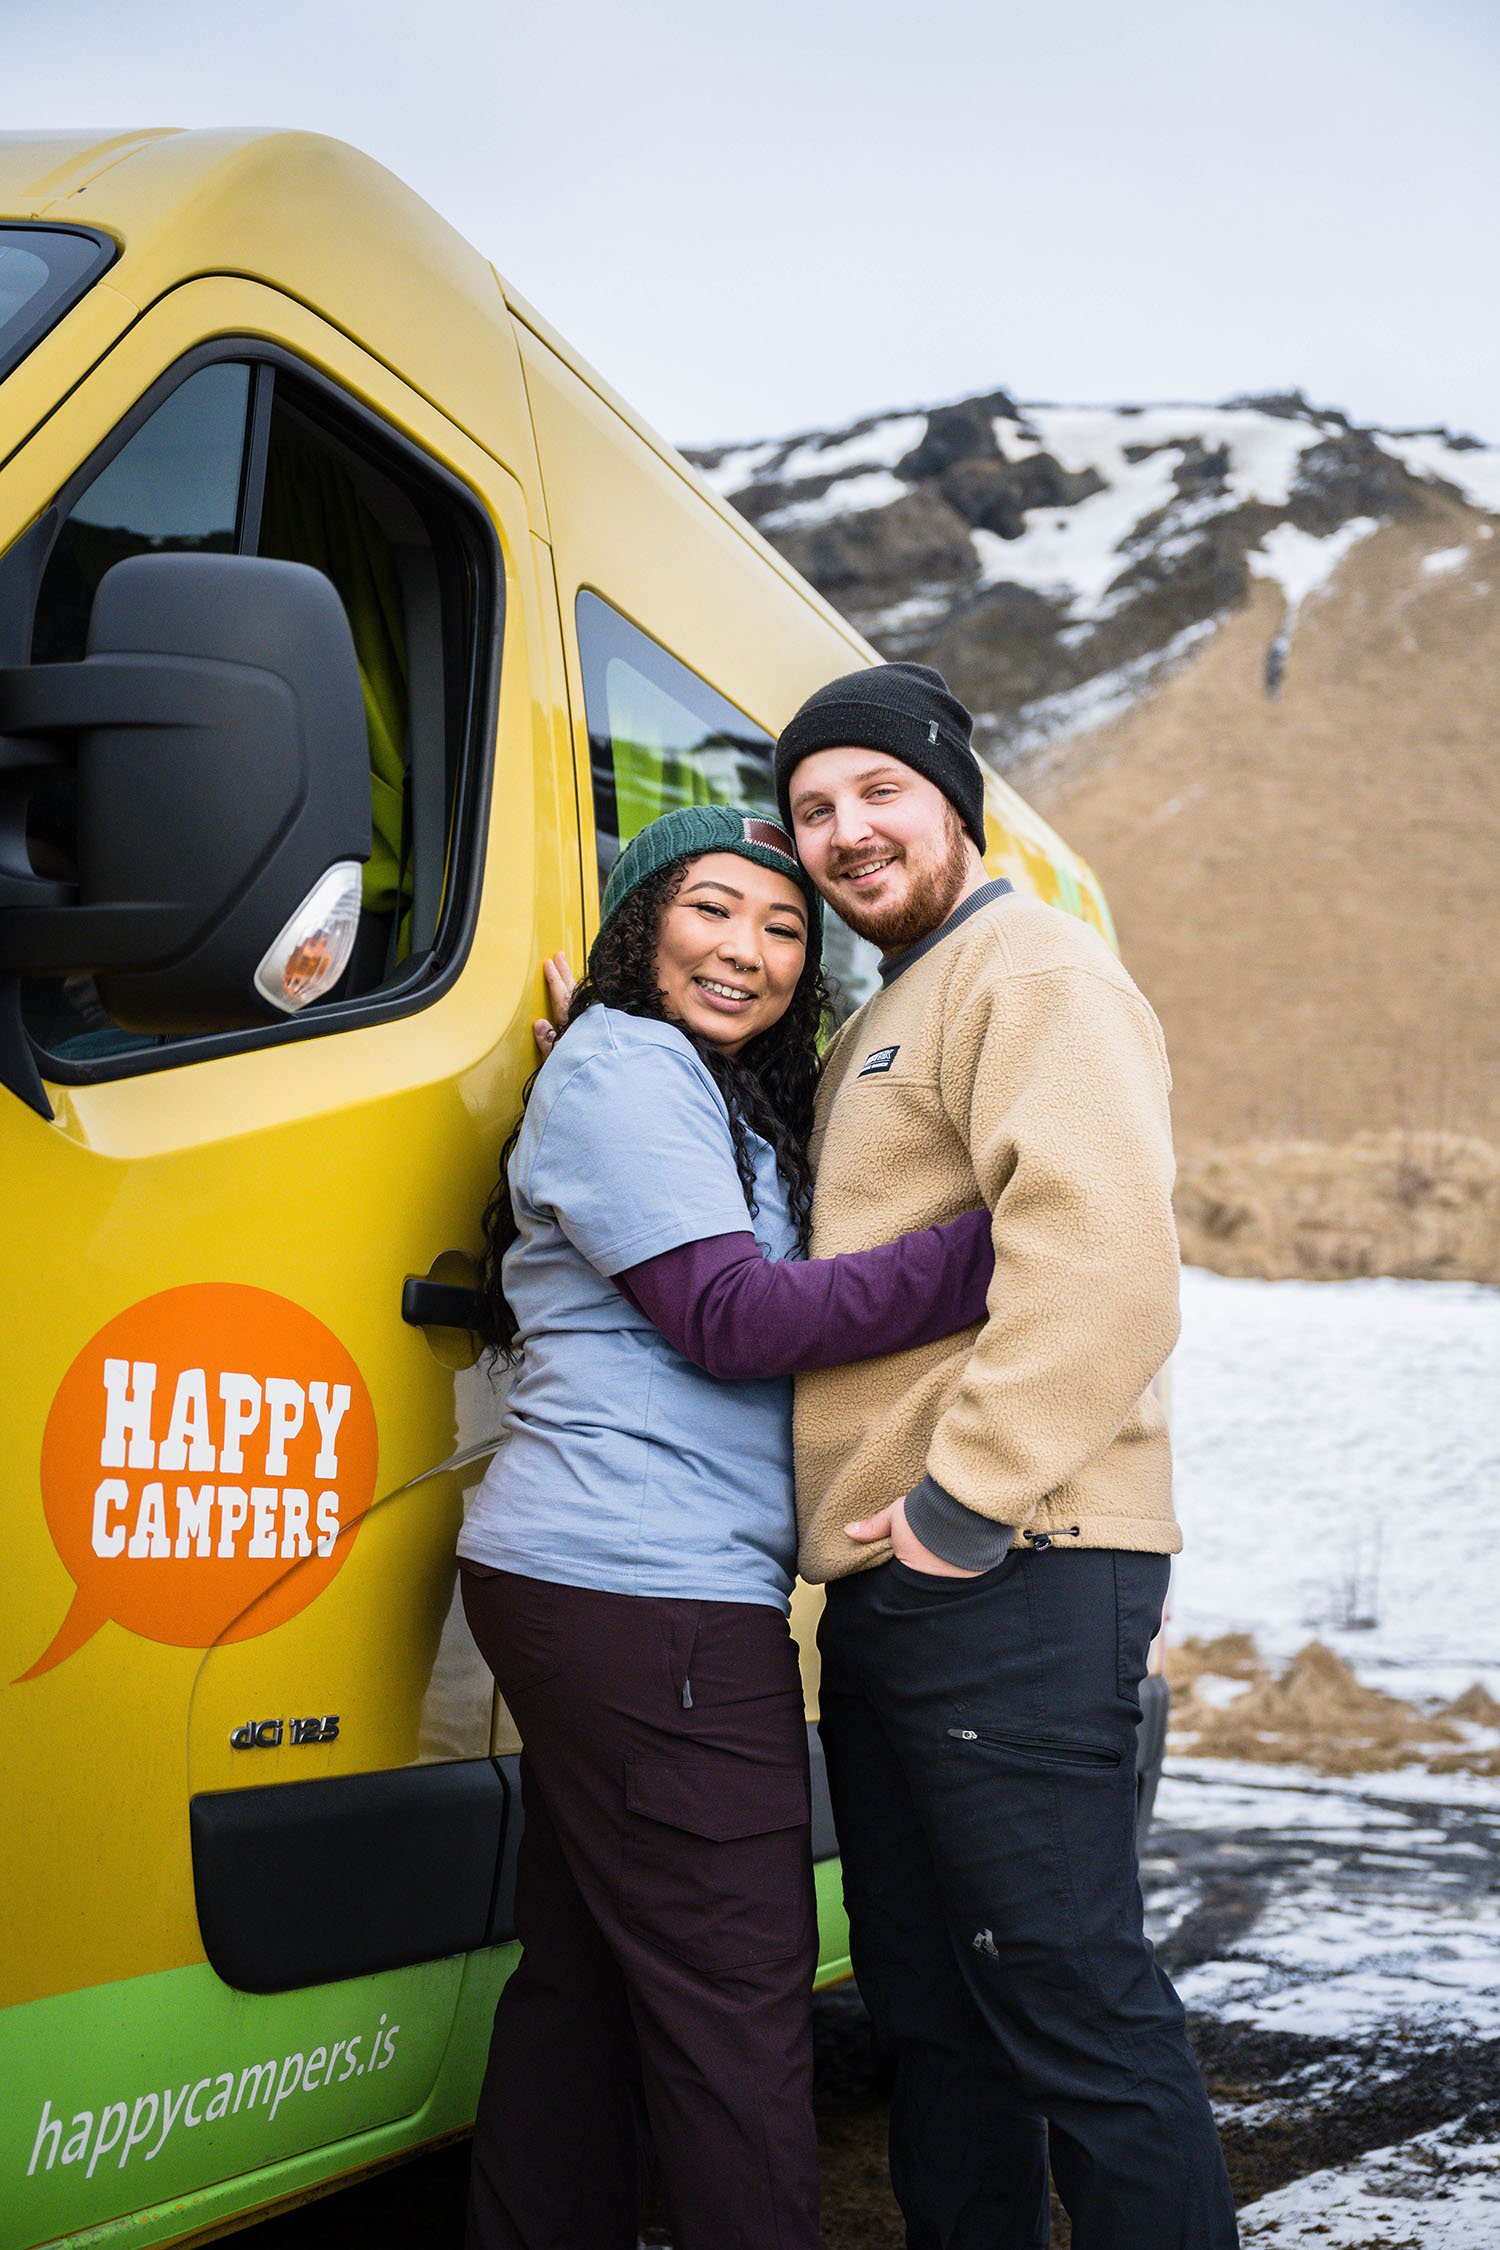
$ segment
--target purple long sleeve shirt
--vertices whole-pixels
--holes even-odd
[[[693,1241],[617,1274],[616,1283],[682,1355],[719,1380],[761,1379],[815,1370],[913,1348],[982,1321],[994,1263],[990,1213],[979,1210],[868,1250],[819,1260],[766,1260],[750,1231]]]

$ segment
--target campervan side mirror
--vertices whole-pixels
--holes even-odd
[[[361,685],[350,627],[332,583],[307,565],[265,559],[192,553],[132,556],[107,572],[97,589],[84,661],[0,670],[0,983],[9,985],[20,1044],[17,979],[90,971],[112,1016],[132,1032],[190,1034],[246,1028],[278,1020],[332,987],[346,967],[359,911],[359,868],[371,851],[371,793]],[[31,789],[62,765],[76,772],[77,882],[64,885],[33,873],[25,847],[25,808]],[[38,1107],[15,1050],[0,1027],[0,1072]]]

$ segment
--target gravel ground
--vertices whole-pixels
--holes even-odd
[[[1500,1792],[1494,1785],[1407,1772],[1335,1781],[1295,1771],[1201,1766],[1181,1760],[1164,1779],[1145,1877],[1159,1955],[1181,1989],[1217,2113],[1247,2246],[1319,2244],[1321,2250],[1491,2250],[1500,2236]]]
[[[1491,2250],[1500,2239],[1500,1788],[1405,1773],[1334,1782],[1298,1772],[1174,1761],[1164,1782],[1144,1877],[1153,1936],[1189,2008],[1190,2027],[1219,2121],[1248,2250],[1289,2250],[1316,2240],[1322,2250]],[[857,1995],[849,1987],[823,1996],[817,2006],[818,2113],[825,2182],[824,2250],[902,2250],[904,2236],[885,2176],[885,2091]],[[460,2250],[466,2149],[445,2149],[254,2231],[259,2250]],[[1070,2250],[1070,2229],[1056,2212],[1053,2250]],[[670,2243],[661,2224],[646,2228],[649,2244]]]

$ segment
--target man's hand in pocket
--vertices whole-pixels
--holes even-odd
[[[925,1547],[907,1525],[904,1497],[868,1518],[851,1523],[845,1527],[846,1536],[861,1544],[889,1537],[895,1559],[913,1571],[932,1576],[954,1578],[973,1578],[981,1573],[955,1566]]]

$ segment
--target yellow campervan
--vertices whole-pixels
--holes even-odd
[[[454,1535],[497,1417],[463,1331],[468,1252],[532,1055],[543,956],[586,948],[603,868],[646,818],[683,799],[770,800],[770,737],[811,687],[872,653],[432,212],[364,157],[307,136],[221,132],[0,140],[0,1158],[9,1206],[2,1604],[5,1824],[0,2245],[185,2241],[465,2127],[511,1939],[515,1743],[455,1606]],[[993,864],[1104,926],[1089,872],[998,782],[991,797]],[[844,1968],[836,1862],[822,1868],[825,1976]]]

